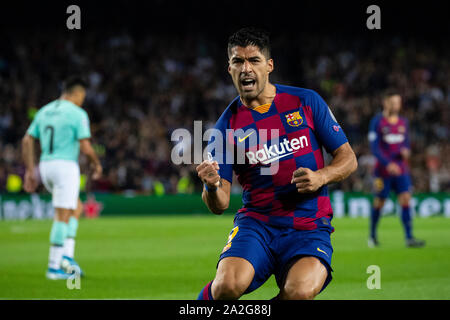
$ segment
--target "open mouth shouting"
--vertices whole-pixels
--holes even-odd
[[[240,80],[241,87],[242,87],[244,91],[252,91],[256,86],[256,79],[248,77],[245,77]]]

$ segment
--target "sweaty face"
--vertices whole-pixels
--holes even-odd
[[[232,78],[234,84],[242,99],[249,101],[257,98],[259,94],[263,91],[268,81],[268,77],[273,68],[273,59],[267,59],[257,46],[248,45],[250,46],[244,47],[236,46],[232,48],[230,54],[228,71]]]

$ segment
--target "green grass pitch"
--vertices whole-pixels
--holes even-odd
[[[195,299],[203,286],[214,277],[217,259],[232,227],[233,216],[195,215],[175,215],[171,216],[124,217],[104,217],[94,220],[81,219],[76,246],[76,257],[87,276],[81,279],[81,289],[68,290],[65,281],[51,281],[45,279],[48,254],[48,240],[51,221],[0,221],[0,299],[153,299],[157,300],[186,299]],[[384,217],[380,223],[379,236],[382,247],[370,250],[367,246],[368,220],[344,218],[332,220],[336,230],[332,235],[334,279],[326,289],[316,299],[450,299],[450,220],[442,217],[418,218],[413,221],[417,237],[427,241],[427,247],[420,249],[407,249],[404,245],[402,228],[398,217]],[[269,299],[278,293],[273,276],[262,287],[241,299]],[[369,265],[379,265],[381,272],[381,289],[369,290],[366,285],[369,275],[366,271]]]

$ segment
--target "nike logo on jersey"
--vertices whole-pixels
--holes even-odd
[[[243,138],[239,137],[238,140],[240,142],[242,142],[255,132],[256,131],[253,131],[244,137]]]

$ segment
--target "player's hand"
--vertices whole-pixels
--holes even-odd
[[[386,168],[386,169],[390,175],[392,175],[397,176],[401,174],[401,170],[400,166],[393,162],[390,162]]]
[[[301,167],[294,171],[292,176],[291,183],[295,183],[298,193],[311,193],[317,191],[320,187],[324,185],[324,177],[320,171],[313,171],[308,168],[303,168]]]
[[[93,171],[92,178],[93,180],[97,180],[101,177],[103,170],[101,164],[94,164],[93,167]]]
[[[26,170],[24,180],[24,190],[29,193],[31,193],[35,191],[37,187],[38,183],[36,177],[34,173],[34,171]]]
[[[204,160],[201,164],[196,167],[196,170],[201,181],[211,188],[218,187],[220,184],[220,177],[218,173],[219,167],[217,161]]]
[[[410,150],[407,148],[401,148],[400,153],[402,157],[404,160],[408,160],[410,156]]]

